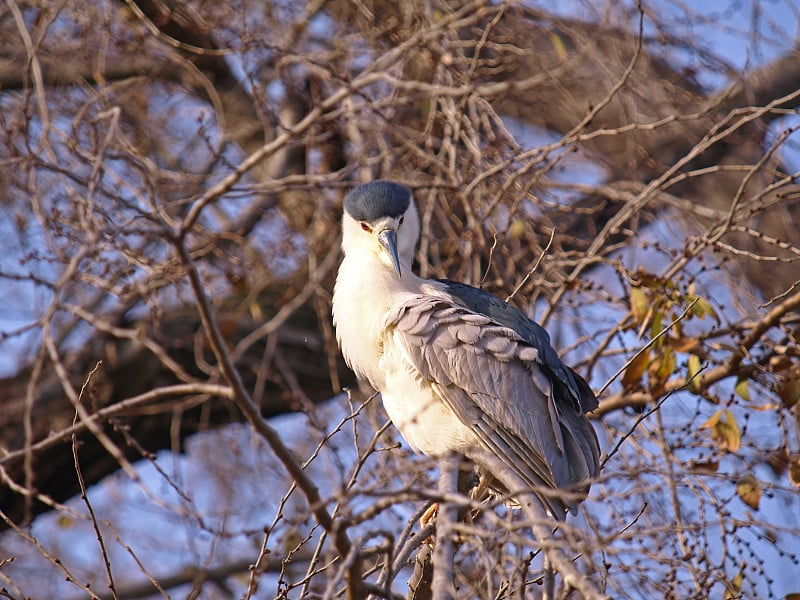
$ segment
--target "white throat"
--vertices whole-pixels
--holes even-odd
[[[383,353],[386,315],[395,303],[407,294],[419,291],[419,279],[412,273],[410,264],[401,264],[402,278],[398,276],[391,266],[384,263],[375,252],[360,248],[351,248],[346,254],[340,266],[333,296],[333,317],[337,340],[347,363],[358,377],[367,379],[376,390],[382,390],[384,386],[383,374],[377,367],[379,362],[375,359]]]

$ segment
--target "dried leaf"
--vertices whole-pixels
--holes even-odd
[[[662,380],[666,380],[675,372],[676,366],[676,356],[673,350],[668,346],[663,349],[661,356],[656,360],[654,364],[656,368],[654,373],[656,377]]]
[[[800,600],[800,592],[796,592],[798,593],[790,593],[785,595],[784,600]]]
[[[783,407],[789,409],[796,405],[800,400],[800,376],[792,372],[781,378],[776,387],[776,392],[781,400]]]
[[[641,388],[641,380],[648,367],[649,361],[649,349],[643,352],[631,362],[625,370],[622,377],[622,384],[626,389]]]
[[[770,369],[774,372],[778,373],[786,371],[792,367],[794,363],[790,357],[784,354],[777,356],[773,356],[769,359],[769,363]]]
[[[735,391],[740,397],[749,402],[750,400],[748,379],[744,378],[738,379],[735,387]]]
[[[725,595],[724,596],[724,600],[737,600],[742,597],[741,592],[744,581],[744,570],[742,569],[731,581],[727,582]]]
[[[722,411],[717,409],[699,428],[712,428],[717,425],[720,420],[722,416]]]
[[[741,434],[737,423],[732,413],[728,409],[716,411],[700,428],[711,428],[713,439],[717,442],[721,449],[735,452],[739,450],[741,441]]]
[[[651,337],[655,338],[661,331],[663,322],[664,314],[663,310],[661,310],[659,305],[659,310],[654,310],[651,321]]]
[[[647,295],[643,288],[639,287],[632,287],[630,293],[630,301],[632,314],[636,323],[642,323],[647,315],[649,308],[649,303]]]
[[[702,319],[708,316],[714,319],[718,324],[720,321],[718,316],[709,301],[702,297],[690,294],[686,299],[690,304],[694,303],[691,310],[692,315]]]
[[[784,447],[771,452],[766,456],[765,461],[771,468],[776,476],[781,477],[790,464],[790,456],[788,450]]]
[[[759,481],[752,474],[746,474],[737,482],[736,487],[737,493],[743,502],[755,510],[759,508],[760,501],[762,493]]]
[[[653,398],[659,398],[666,393],[666,389],[665,382],[657,378],[653,377],[649,381],[648,391]]]
[[[796,457],[791,463],[789,467],[789,478],[791,483],[796,487],[800,488],[800,457]]]
[[[670,337],[669,342],[674,351],[681,353],[689,353],[699,348],[701,344],[697,338],[679,336],[681,337]]]
[[[688,357],[687,374],[688,389],[693,393],[698,394],[702,388],[702,381],[703,379],[701,369],[702,367],[700,358],[693,354]]]
[[[692,462],[690,465],[690,470],[694,473],[701,475],[713,475],[717,473],[719,466],[719,461],[706,461],[702,462]]]

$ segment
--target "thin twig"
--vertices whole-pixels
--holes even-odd
[[[543,259],[551,247],[554,239],[555,228],[552,228],[548,242],[535,263],[508,297],[506,298],[505,302],[510,302],[527,282],[533,273],[537,270]]]
[[[347,573],[348,600],[364,598],[358,554],[353,548],[346,531],[340,522],[334,520],[326,508],[315,483],[304,470],[294,454],[283,441],[279,433],[263,419],[258,408],[247,391],[239,373],[233,363],[202,283],[200,275],[185,246],[183,237],[179,234],[172,239],[184,267],[197,303],[198,312],[210,345],[225,379],[234,391],[233,401],[251,425],[266,441],[303,493],[316,520],[332,537],[335,548],[342,558],[349,557],[351,561]]]
[[[562,578],[566,587],[571,587],[580,592],[585,600],[609,600],[609,597],[602,593],[590,576],[580,573],[572,562],[562,552],[555,544],[552,526],[559,522],[547,516],[546,512],[540,501],[530,491],[516,474],[496,456],[487,452],[482,457],[482,466],[494,475],[507,489],[521,491],[513,494],[529,521],[529,525],[538,539],[540,546],[547,557],[548,563]]]
[[[81,492],[80,496],[87,508],[94,531],[96,535],[108,580],[108,585],[114,600],[119,600],[117,593],[110,562],[101,530],[91,503],[88,496],[85,483],[78,456],[78,443],[76,433],[72,433],[72,449],[74,465],[78,480]],[[102,365],[102,361],[98,361],[85,380],[78,395],[76,408],[73,420],[73,426],[77,423],[79,416],[78,406],[82,403],[85,393],[93,377]]]
[[[699,300],[696,297],[686,308],[682,313],[660,331],[631,357],[615,372],[598,391],[596,395],[599,397],[610,385],[613,381],[627,369],[635,360],[651,347],[662,337],[667,333],[678,323],[686,317]]]

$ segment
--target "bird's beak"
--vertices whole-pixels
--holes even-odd
[[[401,270],[397,246],[397,235],[395,230],[389,229],[385,229],[378,234],[378,240],[381,245],[387,252],[398,275],[401,276]]]

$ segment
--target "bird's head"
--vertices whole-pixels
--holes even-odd
[[[410,189],[402,184],[384,180],[378,180],[360,185],[348,193],[344,199],[343,230],[343,248],[346,254],[352,250],[358,249],[373,252],[383,264],[394,269],[399,277],[402,273],[401,267],[410,270],[414,251],[420,233],[419,218]]]

